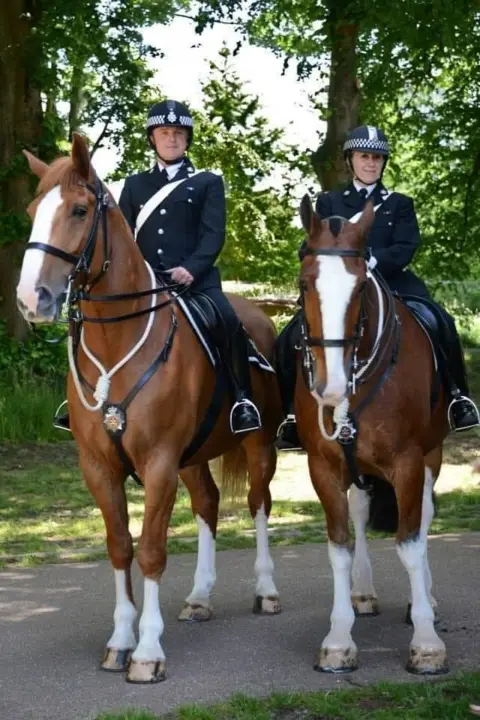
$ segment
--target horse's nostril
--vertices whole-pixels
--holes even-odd
[[[37,289],[38,297],[38,306],[40,309],[49,308],[54,302],[54,298],[52,293],[47,287],[43,286],[39,286]]]

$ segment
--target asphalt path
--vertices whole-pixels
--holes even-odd
[[[104,646],[112,630],[114,591],[113,574],[108,562],[74,563],[0,572],[0,720],[92,720],[100,712],[129,708],[145,708],[160,714],[186,703],[220,701],[240,692],[261,697],[275,691],[299,691],[363,685],[383,680],[429,682],[410,676],[404,669],[412,630],[402,622],[409,593],[406,573],[400,563],[391,539],[370,543],[376,588],[379,596],[381,616],[357,620],[352,633],[359,649],[359,670],[347,676],[334,676],[313,672],[315,653],[328,630],[332,593],[332,578],[325,545],[303,545],[273,549],[276,582],[281,595],[283,611],[278,617],[252,615],[254,551],[250,550],[220,552],[217,556],[217,583],[214,596],[214,618],[209,622],[191,626],[175,620],[191,587],[196,559],[194,554],[170,556],[159,594],[165,627],[162,643],[167,656],[167,681],[153,686],[137,686],[126,683],[123,675],[103,673],[99,668]],[[432,537],[430,541],[431,565],[440,614],[439,633],[447,646],[451,672],[480,668],[480,648],[478,632],[480,625],[479,584],[480,533]],[[134,581],[137,603],[141,602],[142,582],[135,564]]]

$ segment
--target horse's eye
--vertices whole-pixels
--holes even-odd
[[[308,282],[304,279],[300,279],[299,282],[299,288],[301,292],[306,292],[308,289]]]
[[[87,214],[87,207],[78,205],[74,207],[72,211],[72,216],[79,218],[84,218]]]

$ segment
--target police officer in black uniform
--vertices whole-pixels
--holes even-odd
[[[349,133],[343,147],[345,160],[353,179],[344,190],[321,193],[317,198],[316,211],[321,218],[337,215],[349,219],[362,212],[367,199],[372,199],[376,209],[375,218],[366,243],[372,252],[367,265],[381,274],[390,288],[401,296],[411,295],[431,300],[426,284],[407,267],[420,243],[420,234],[412,198],[399,193],[390,193],[384,186],[381,180],[389,155],[388,141],[382,130],[372,126],[360,126]],[[479,425],[480,421],[478,410],[470,398],[462,349],[453,318],[437,303],[438,313],[443,321],[443,330],[450,374],[449,388],[451,399],[448,413],[451,429],[457,431],[466,430]],[[299,447],[293,411],[294,384],[284,391],[284,403],[287,414],[287,420],[281,432],[285,447]],[[294,335],[298,333],[299,313],[283,331]],[[303,244],[299,254],[301,259]],[[278,346],[282,347],[281,337]]]
[[[252,400],[248,352],[248,342],[245,330],[234,310],[222,291],[219,271],[214,264],[225,243],[226,221],[224,184],[220,176],[208,171],[196,172],[186,153],[193,140],[193,118],[185,105],[172,99],[155,104],[149,111],[146,130],[148,142],[156,154],[157,163],[149,170],[127,177],[120,196],[119,205],[136,238],[140,250],[153,269],[167,275],[167,281],[189,286],[191,290],[201,292],[213,300],[225,324],[227,337],[222,333],[223,345],[221,351],[228,367],[233,395],[233,405],[230,415],[231,432],[238,433],[259,429],[261,425],[260,414]],[[140,226],[138,222],[141,210],[156,193],[170,183],[182,181],[149,213]],[[68,418],[57,418],[56,426],[64,427]]]

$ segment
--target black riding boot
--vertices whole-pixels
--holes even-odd
[[[252,393],[248,355],[248,342],[246,332],[241,324],[229,341],[229,363],[234,399],[234,403],[230,415],[230,427],[234,434],[256,430],[262,427],[260,414],[252,399]]]
[[[277,377],[285,419],[278,428],[276,445],[279,450],[286,450],[303,449],[298,436],[296,421],[293,408],[296,379],[296,348],[300,340],[300,313],[297,312],[278,336],[275,348]]]
[[[470,399],[466,368],[460,339],[457,332],[453,318],[442,308],[443,312],[446,351],[450,376],[449,386],[451,399],[448,409],[448,421],[452,431],[464,431],[480,425],[480,415],[475,403]]]
[[[65,414],[60,412],[63,407],[66,406],[68,407],[66,399],[57,409],[55,413],[53,424],[55,428],[71,432],[69,420],[69,415],[68,410]]]

